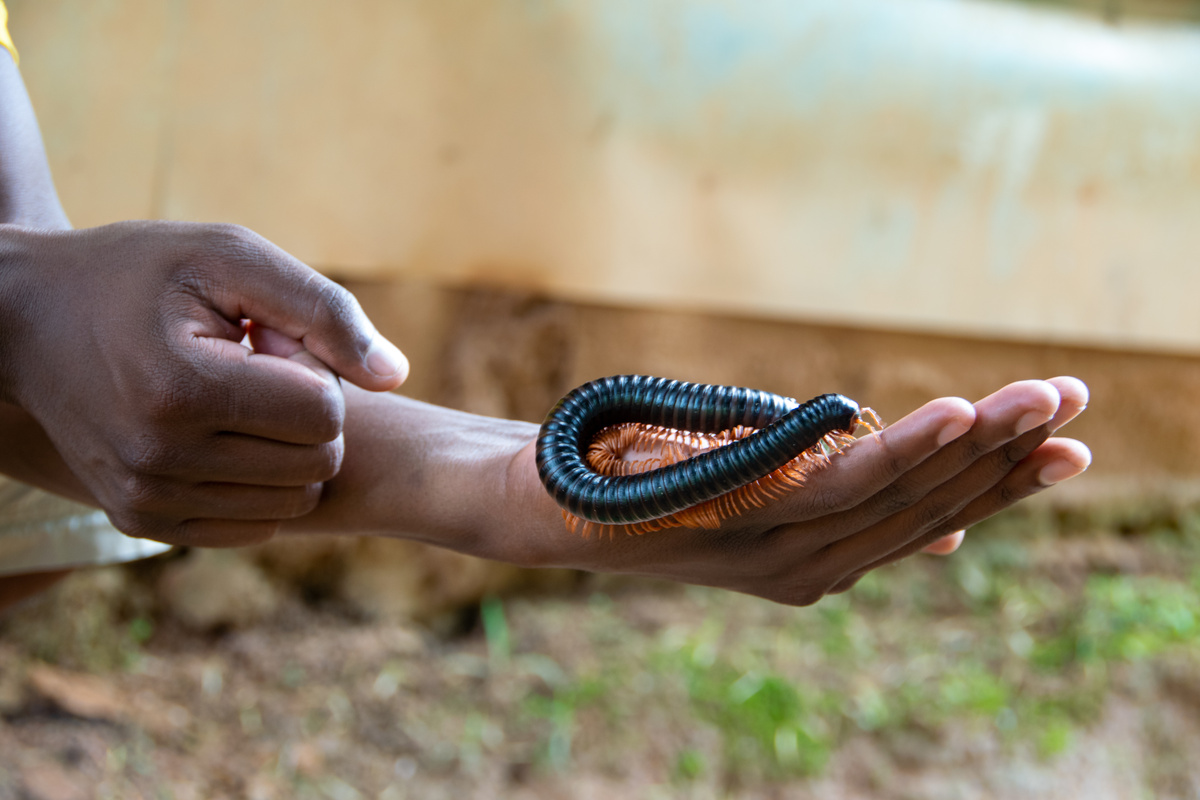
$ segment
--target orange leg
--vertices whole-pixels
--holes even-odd
[[[584,520],[564,511],[563,516],[569,530],[588,539],[592,532],[611,538],[619,532],[629,535],[639,535],[676,527],[717,529],[725,519],[739,515],[752,508],[760,508],[803,485],[807,477],[827,464],[831,456],[840,452],[857,438],[853,433],[830,433],[814,446],[775,471],[752,483],[709,501],[663,518],[627,525],[607,525]],[[754,432],[751,428],[738,428],[714,434],[694,433],[638,423],[627,423],[607,428],[599,432],[589,447],[586,458],[592,469],[605,476],[622,476],[641,473],[674,463],[743,438]],[[877,434],[885,425],[871,408],[862,408],[858,422],[869,434]]]

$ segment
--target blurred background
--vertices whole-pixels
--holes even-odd
[[[1026,2],[961,0],[421,0],[275,1],[9,0],[10,24],[65,208],[78,228],[138,217],[235,222],[252,228],[354,291],[374,321],[413,361],[406,395],[478,413],[536,421],[573,385],[623,371],[758,387],[798,397],[843,391],[892,421],[937,395],[977,398],[1014,379],[1072,374],[1091,386],[1091,407],[1067,432],[1093,447],[1089,473],[975,530],[952,559],[915,558],[811,609],[790,609],[727,594],[601,576],[522,572],[405,542],[308,539],[238,552],[179,552],[143,565],[84,573],[0,624],[0,800],[10,797],[1200,797],[1200,620],[1200,136],[1200,2],[1177,0]]]

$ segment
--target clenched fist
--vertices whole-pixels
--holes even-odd
[[[369,390],[388,390],[401,384],[409,369],[403,354],[377,334],[352,295],[257,235],[237,226],[155,222],[130,222],[76,231],[0,225],[0,401],[19,408],[35,421],[75,475],[124,533],[176,544],[217,546],[246,544],[271,537],[280,521],[307,513],[317,504],[324,482],[337,474],[343,455],[342,429],[345,409],[339,377]],[[240,344],[249,321],[265,325],[303,343],[305,351],[290,359],[257,354]]]

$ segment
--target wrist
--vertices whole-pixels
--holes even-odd
[[[291,531],[393,536],[414,540],[475,556],[529,566],[551,559],[532,544],[547,539],[546,531],[560,523],[560,514],[537,480],[531,455],[523,459],[523,452],[536,436],[537,428],[532,424],[478,416],[422,403],[398,395],[373,393],[346,385],[345,456],[339,474],[326,484],[320,505],[313,513],[286,524]]]
[[[508,459],[505,469],[505,482],[503,495],[500,500],[503,512],[495,516],[506,523],[496,537],[508,549],[508,556],[502,559],[521,566],[532,568],[575,566],[581,563],[576,550],[583,544],[582,539],[567,529],[561,509],[548,494],[538,477],[535,456],[535,443],[530,441]]]
[[[420,437],[414,448],[404,455],[397,471],[420,477],[420,487],[411,495],[411,514],[403,514],[409,521],[400,527],[424,542],[482,558],[525,566],[535,565],[539,559],[531,544],[538,540],[546,527],[559,519],[556,507],[541,487],[534,473],[522,469],[522,452],[536,438],[537,426],[521,422],[479,416],[423,405],[429,416],[419,422],[412,418],[408,421],[426,428],[430,435]]]

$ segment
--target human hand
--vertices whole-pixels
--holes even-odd
[[[736,590],[793,605],[809,605],[829,593],[845,591],[869,571],[919,551],[951,552],[962,538],[958,532],[1040,490],[1082,472],[1090,464],[1090,452],[1080,441],[1048,437],[1083,410],[1087,402],[1087,387],[1073,377],[1013,383],[973,405],[958,398],[941,397],[875,435],[862,438],[812,476],[803,487],[775,503],[726,521],[718,531],[672,529],[636,536],[583,540],[568,533],[561,524],[526,525],[516,560],[530,564],[638,574]],[[530,444],[513,461],[508,475],[514,501],[538,506],[537,519],[559,514],[544,490],[538,500],[530,497],[540,489]]]
[[[342,459],[343,394],[337,376],[376,392],[398,387],[408,372],[405,357],[375,332],[352,295],[255,234],[237,226],[155,222],[131,222],[78,231],[46,231],[0,225],[0,311],[0,401],[20,406],[41,426],[60,455],[121,531],[174,544],[217,546],[241,545],[270,538],[282,520],[307,513],[318,503],[323,483],[337,473]],[[245,319],[265,324],[303,343],[307,351],[289,360],[256,354],[241,345]]]

